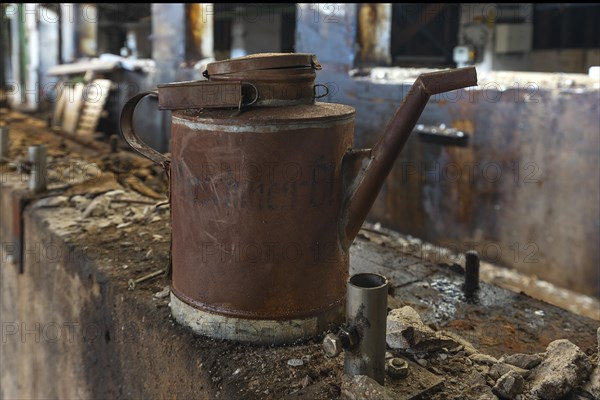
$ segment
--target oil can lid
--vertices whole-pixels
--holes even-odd
[[[205,72],[205,76],[218,75],[248,71],[263,70],[285,68],[291,68],[310,67],[317,70],[321,69],[315,54],[303,53],[259,53],[242,57],[215,62],[208,64]]]

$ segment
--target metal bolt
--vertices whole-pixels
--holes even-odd
[[[128,282],[128,286],[129,290],[134,290],[137,284],[141,283],[147,280],[151,279],[160,275],[164,273],[164,272],[163,268],[159,270],[144,276],[135,280],[131,279]]]
[[[29,160],[31,164],[31,172],[28,185],[30,190],[36,193],[42,192],[46,190],[46,164],[47,160],[46,158],[47,150],[45,145],[37,145],[35,146],[29,146],[28,150],[29,156]]]
[[[326,355],[331,358],[335,357],[341,353],[343,349],[341,339],[336,335],[331,333],[326,335],[322,343],[323,348]]]
[[[389,376],[393,378],[403,378],[407,376],[409,367],[408,363],[404,359],[395,357],[397,358],[392,358],[388,360],[386,366],[386,370]]]
[[[359,341],[360,341],[359,336],[357,330],[355,326],[351,326],[348,328],[341,328],[338,334],[339,339],[340,338],[342,345],[343,349],[351,349],[358,345]]]
[[[465,276],[464,293],[467,298],[472,297],[479,288],[479,279],[480,259],[479,254],[475,251],[469,251],[466,253],[465,272]]]

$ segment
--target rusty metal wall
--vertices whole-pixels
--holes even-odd
[[[465,148],[441,146],[422,142],[413,134],[398,160],[370,214],[370,219],[402,232],[464,251],[473,248],[479,251],[486,260],[518,269],[567,288],[600,297],[600,189],[599,90],[585,75],[566,75],[498,72],[481,75],[478,90],[457,92],[432,97],[419,122],[428,125],[443,123],[458,128],[471,135],[469,146]],[[348,74],[354,64],[353,42],[356,35],[356,7],[350,4],[335,9],[300,4],[302,12],[297,25],[296,51],[316,53],[323,67],[317,81],[330,85],[331,92],[326,100],[352,105],[357,109],[355,147],[372,146],[404,96],[418,71],[375,70],[372,77],[352,77]]]
[[[448,147],[420,142],[417,136],[413,136],[394,169],[371,214],[371,218],[403,232],[465,251],[471,248],[478,250],[487,260],[516,268],[568,288],[600,296],[599,246],[600,238],[598,223],[600,198],[598,183],[600,179],[598,167],[600,159],[598,91],[576,92],[572,90],[557,91],[540,88],[533,99],[536,103],[526,102],[526,92],[514,90],[501,92],[484,88],[472,93],[473,101],[464,99],[457,102],[438,101],[429,105],[420,122],[426,124],[444,123],[461,129],[472,135],[468,148]],[[364,98],[356,100],[355,107],[366,112],[358,118],[357,140],[368,146],[379,131],[381,121],[392,113],[391,107],[373,104],[372,99]]]

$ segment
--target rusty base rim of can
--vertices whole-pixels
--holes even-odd
[[[281,320],[258,320],[239,318],[212,313],[192,307],[178,298],[175,294],[171,292],[170,299],[170,307],[172,315],[177,322],[192,329],[195,333],[217,339],[223,339],[255,344],[274,345],[290,344],[297,341],[312,338],[320,335],[329,329],[340,324],[344,317],[343,304],[322,314],[303,319]]]
[[[274,316],[272,311],[255,312],[237,309],[230,307],[220,307],[200,302],[181,292],[173,284],[171,291],[179,300],[185,302],[187,305],[211,314],[235,318],[254,320],[278,320],[282,321],[297,320],[303,320],[315,316],[328,314],[329,310],[337,309],[346,302],[344,297],[335,302],[324,307],[310,309],[300,312],[290,313]]]

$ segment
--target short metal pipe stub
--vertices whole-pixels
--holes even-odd
[[[385,378],[386,321],[387,313],[388,279],[381,275],[370,273],[361,273],[350,277],[347,284],[347,297],[346,312],[347,324],[358,332],[358,344],[345,352],[345,373],[350,376],[361,375],[367,375],[383,385]]]
[[[46,190],[46,180],[47,158],[47,149],[45,145],[36,145],[34,146],[29,146],[28,151],[29,160],[31,164],[31,173],[28,185],[29,189],[36,193],[42,192]]]
[[[0,160],[6,158],[8,158],[9,144],[9,127],[7,126],[0,126]]]

